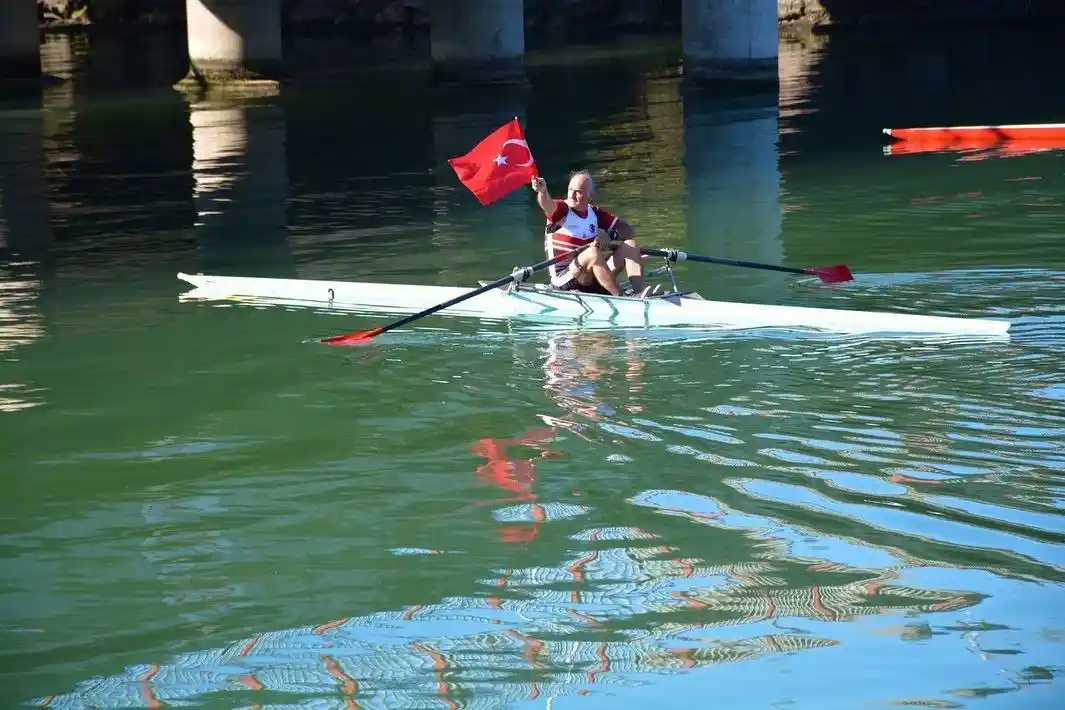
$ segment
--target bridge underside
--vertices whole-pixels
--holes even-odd
[[[776,84],[778,80],[778,0],[683,0],[682,8],[684,67],[685,75],[700,82],[727,82],[735,84]]]
[[[185,0],[189,70],[178,89],[219,87],[252,93],[277,91],[284,79],[281,0]],[[420,0],[428,14],[433,75],[437,83],[491,84],[525,84],[525,0]],[[777,82],[778,0],[682,0],[684,67],[686,77],[702,82],[725,82],[742,85]],[[1,0],[0,5],[0,79],[41,77],[36,0]]]
[[[435,77],[441,83],[525,83],[524,63],[525,41],[523,0],[428,0],[431,50]]]
[[[0,5],[0,79],[35,79],[41,77],[40,38],[36,0],[1,0]]]

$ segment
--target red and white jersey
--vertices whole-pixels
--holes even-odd
[[[605,209],[592,205],[583,214],[571,208],[561,199],[556,199],[553,213],[548,219],[548,226],[545,237],[545,251],[549,260],[561,254],[574,251],[596,237],[600,230],[611,230],[619,219]],[[559,287],[570,279],[568,268],[573,257],[568,257],[550,266],[549,271],[552,284]]]

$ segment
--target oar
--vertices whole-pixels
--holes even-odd
[[[677,262],[686,260],[784,272],[817,276],[823,283],[835,283],[853,280],[853,276],[849,268],[844,264],[822,267],[800,268],[754,262],[735,260],[725,258],[696,255],[673,249],[640,248],[642,253],[664,257],[671,261]]]
[[[593,241],[574,252],[566,252],[556,257],[531,266],[515,268],[511,274],[486,285],[414,314],[408,316],[382,327],[363,331],[356,331],[343,335],[329,337],[320,340],[321,343],[335,345],[345,345],[367,340],[388,331],[424,317],[512,282],[519,282],[528,279],[532,274],[545,268],[565,258],[575,257],[578,252],[595,243]]]

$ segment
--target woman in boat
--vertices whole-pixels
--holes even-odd
[[[576,250],[594,239],[597,246],[586,249],[573,258],[565,258],[549,267],[552,285],[558,289],[605,295],[622,295],[616,277],[624,267],[632,289],[623,295],[647,295],[643,275],[643,258],[635,241],[636,231],[627,221],[592,203],[595,193],[594,179],[586,170],[571,174],[565,199],[553,199],[542,176],[533,178],[531,186],[547,219],[545,231],[545,249],[548,259]]]

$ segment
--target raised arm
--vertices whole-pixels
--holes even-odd
[[[537,202],[547,218],[550,219],[555,211],[555,202],[550,196],[545,179],[541,177],[534,177],[531,182],[531,186],[536,195]]]

